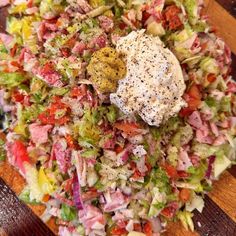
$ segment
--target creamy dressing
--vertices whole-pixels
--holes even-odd
[[[146,122],[150,125],[159,126],[161,122],[166,120],[177,113],[185,104],[182,96],[186,88],[181,68],[177,59],[169,49],[163,47],[161,40],[157,37],[146,35],[144,30],[133,32],[117,41],[117,51],[125,55],[126,56],[127,70],[126,77],[118,82],[118,88],[116,92],[111,94],[110,97],[111,102],[119,107],[125,114],[130,115],[138,114]]]

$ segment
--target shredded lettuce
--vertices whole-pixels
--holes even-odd
[[[202,59],[200,63],[200,68],[204,71],[208,73],[210,73],[218,75],[220,71],[219,70],[218,64],[217,63],[215,59],[210,57],[206,57]]]
[[[29,186],[25,186],[21,193],[20,192],[19,199],[25,202],[26,203],[34,205],[40,204],[40,202],[38,202],[34,199],[33,201],[30,197],[30,190]]]
[[[27,79],[20,73],[16,72],[9,73],[1,72],[0,73],[0,85],[4,86],[10,89],[14,87],[18,86]]]
[[[192,219],[193,215],[194,214],[188,211],[179,211],[177,215],[177,217],[182,223],[186,230],[191,229],[189,230],[194,231],[194,225]]]
[[[231,161],[224,155],[222,157],[218,158],[217,157],[213,165],[214,167],[214,177],[217,178],[218,178],[221,173],[231,165]]]
[[[62,202],[61,209],[61,216],[62,220],[67,221],[71,221],[75,220],[77,216],[77,212],[75,208],[73,207],[71,207],[63,203]]]
[[[39,185],[38,178],[38,173],[37,169],[29,164],[25,163],[25,168],[26,172],[25,177],[29,187],[30,192],[30,196],[29,196],[31,201],[36,200],[37,202],[41,202],[42,199],[44,194],[43,193]]]
[[[198,12],[198,4],[197,0],[184,0],[183,3],[184,6],[188,15],[188,17],[190,24],[195,25],[197,22],[199,17]]]

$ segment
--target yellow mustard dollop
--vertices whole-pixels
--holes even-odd
[[[116,89],[118,85],[118,81],[126,76],[126,65],[124,61],[122,59],[119,53],[114,49],[110,47],[106,47],[97,51],[93,54],[89,64],[87,68],[88,73],[92,82],[97,89],[102,93],[108,93],[116,91]]]

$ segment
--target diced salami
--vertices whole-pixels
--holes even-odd
[[[32,141],[36,144],[42,144],[47,142],[48,140],[48,133],[50,129],[51,131],[52,125],[40,125],[36,123],[32,123],[34,124],[29,125],[29,130],[31,137]]]
[[[106,204],[104,206],[104,211],[106,212],[110,212],[126,208],[126,205],[127,207],[129,201],[128,200],[119,189],[114,192],[110,193],[109,191],[104,194],[105,200],[106,200]]]
[[[79,219],[81,223],[82,223],[86,230],[86,234],[88,235],[92,230],[97,229],[103,231],[105,230],[105,225],[106,221],[104,216],[100,210],[96,207],[89,204],[85,204],[87,205],[84,205],[84,209],[79,211]]]
[[[87,47],[85,43],[83,42],[76,42],[75,45],[72,50],[72,53],[77,54],[83,54],[84,50],[86,50],[86,46]]]
[[[2,41],[6,48],[10,48],[11,45],[13,41],[13,37],[9,35],[4,33],[0,33],[0,40]]]
[[[199,112],[198,111],[194,111],[188,118],[188,123],[194,127],[194,128],[201,129],[202,125],[203,125],[201,117]]]
[[[99,16],[98,18],[101,28],[106,32],[110,32],[114,26],[113,20],[110,18],[106,16]]]
[[[191,165],[192,167],[192,163],[187,152],[183,149],[181,147],[181,150],[179,156],[177,168],[177,170],[182,171],[186,171]]]
[[[6,5],[10,4],[10,0],[1,0],[0,3],[0,8],[3,7],[8,6]]]

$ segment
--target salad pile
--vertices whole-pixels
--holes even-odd
[[[156,236],[160,234],[169,220],[180,219],[186,228],[194,229],[192,218],[194,209],[202,211],[204,204],[204,196],[211,188],[213,183],[226,168],[235,163],[236,133],[236,84],[230,78],[230,50],[221,39],[215,36],[214,31],[207,23],[207,19],[202,13],[202,1],[192,0],[40,0],[3,0],[0,6],[9,5],[6,32],[0,34],[0,100],[3,131],[0,142],[0,160],[7,159],[25,177],[27,184],[20,196],[22,200],[34,204],[43,204],[47,207],[41,218],[46,222],[54,216],[59,227],[59,235],[87,235],[94,236],[103,235]],[[187,104],[178,114],[159,127],[149,126],[138,117],[128,117],[109,101],[108,93],[101,93],[93,83],[97,78],[89,76],[87,68],[91,71],[96,64],[107,76],[114,72],[114,68],[124,76],[123,62],[113,53],[117,40],[131,31],[146,29],[146,33],[159,37],[176,56],[180,62],[187,88],[183,96]],[[91,60],[94,54],[105,47],[114,57],[112,66],[104,59],[101,51]],[[116,64],[118,60],[122,66],[122,70]],[[98,85],[106,91],[104,84]],[[104,66],[100,62],[110,66]]]

